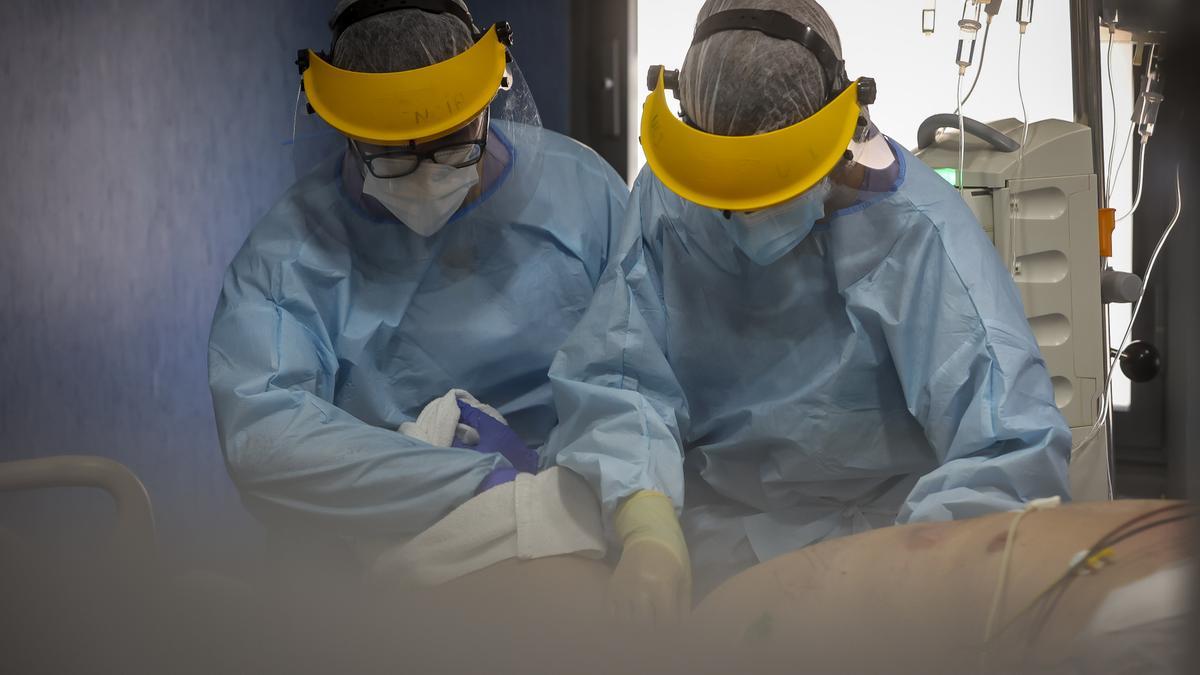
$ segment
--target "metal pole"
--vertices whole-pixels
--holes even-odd
[[[1099,34],[1101,11],[1101,0],[1071,0],[1072,59],[1074,84],[1074,104],[1076,121],[1091,128],[1093,135],[1093,163],[1099,186],[1106,185],[1104,148],[1105,144],[1103,114],[1103,92]]]
[[[1099,30],[1102,13],[1101,0],[1070,0],[1072,44],[1073,88],[1076,121],[1092,129],[1093,162],[1098,188],[1098,207],[1104,207],[1106,185],[1105,142],[1103,112],[1103,93]],[[1108,410],[1108,421],[1104,433],[1108,458],[1109,496],[1115,498],[1115,443],[1109,397],[1104,395],[1098,415]],[[1107,373],[1109,347],[1111,343],[1108,306],[1104,306],[1101,313],[1102,321],[1101,333],[1104,344],[1105,368]]]

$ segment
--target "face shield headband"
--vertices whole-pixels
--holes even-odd
[[[699,129],[674,114],[667,104],[666,89],[674,89],[678,98],[679,73],[657,66],[651,69],[648,85],[652,91],[644,106],[641,139],[651,168],[667,187],[689,201],[717,210],[750,212],[773,207],[790,200],[812,188],[844,160],[856,133],[868,124],[863,108],[875,102],[875,81],[867,77],[850,83],[843,62],[815,30],[783,13],[766,10],[733,10],[714,14],[697,28],[694,44],[723,31],[751,30],[800,44],[813,53],[823,67],[830,100],[814,115],[790,127],[760,135],[735,137],[710,134]]]
[[[499,92],[509,86],[508,64],[512,61],[508,48],[513,44],[513,31],[507,23],[499,23],[481,34],[474,26],[469,13],[456,3],[448,0],[363,0],[330,21],[334,36],[332,49],[336,49],[338,39],[351,25],[383,13],[407,9],[454,15],[464,22],[476,37],[475,45],[458,56],[424,68],[394,73],[366,73],[343,70],[332,65],[332,56],[302,49],[297,62],[310,111],[318,115],[335,130],[356,141],[380,146],[405,146],[433,141],[461,129],[485,111]]]

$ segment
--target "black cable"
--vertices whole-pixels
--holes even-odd
[[[1123,530],[1129,527],[1145,521],[1168,512],[1183,509],[1196,509],[1194,505],[1186,503],[1173,504],[1150,511],[1123,523],[1106,534],[1089,552],[1094,555],[1097,552],[1113,545],[1112,539],[1121,535]]]
[[[1070,588],[1070,581],[1060,586],[1055,596],[1044,599],[1042,609],[1030,624],[1026,646],[1026,654],[1032,651],[1043,631],[1060,602]],[[1071,575],[1070,579],[1072,580],[1078,575]]]
[[[1188,514],[1161,520],[1138,528],[1125,534],[1108,544],[1105,548],[1110,548],[1138,535],[1155,528],[1196,517],[1197,514]]]
[[[1023,610],[1009,620],[993,637],[993,641],[1008,631],[1023,617],[1043,604],[1058,590],[1058,595],[1047,607],[1044,616],[1047,621],[1073,579],[1078,576],[1077,572],[1091,559],[1100,552],[1145,532],[1168,524],[1196,517],[1199,513],[1193,513],[1161,519],[1130,531],[1125,531],[1131,526],[1167,512],[1182,509],[1194,509],[1193,505],[1184,503],[1171,505],[1145,513],[1118,526],[1105,535],[1075,564],[1060,578],[1038,596]]]
[[[1056,597],[1048,602],[1043,612],[1032,623],[1031,637],[1027,644],[1027,649],[1031,649],[1036,642],[1036,638],[1041,635],[1050,618],[1070,586],[1070,581],[1074,579],[1077,575],[1072,572],[1067,582],[1062,584]],[[1126,533],[1102,546],[1098,546],[1088,553],[1092,555],[1123,542],[1145,532],[1176,522],[1194,517],[1198,514],[1190,514],[1163,519],[1150,523]],[[1135,520],[1141,520],[1149,514],[1143,514],[1143,517]]]

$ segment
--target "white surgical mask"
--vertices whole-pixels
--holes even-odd
[[[462,206],[471,190],[481,181],[477,165],[460,168],[424,160],[413,174],[395,179],[379,179],[365,169],[363,193],[375,199],[401,222],[422,237],[431,237],[442,229]]]
[[[769,266],[794,249],[810,234],[817,221],[825,216],[825,202],[833,188],[832,180],[826,179],[798,197],[777,206],[751,213],[734,213],[727,219],[722,213],[721,220],[728,234],[739,248],[753,261],[760,266]]]

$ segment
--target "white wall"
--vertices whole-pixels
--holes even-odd
[[[850,77],[875,77],[879,87],[879,100],[872,110],[872,119],[884,132],[909,148],[915,146],[917,128],[930,114],[955,111],[959,70],[955,62],[962,3],[956,0],[938,0],[937,32],[931,37],[921,32],[921,14],[927,0],[825,0],[823,5],[838,26]],[[1074,119],[1068,2],[1037,2],[1036,13],[1024,39],[1022,59],[1022,87],[1030,121],[1052,118]],[[965,109],[966,115],[985,121],[1023,117],[1018,91],[1017,64],[1019,32],[1015,20],[1016,0],[1005,0],[999,15],[994,19],[979,87]],[[635,99],[645,99],[645,74],[651,65],[663,64],[674,70],[682,65],[703,0],[641,0],[638,12],[638,61]],[[1125,140],[1132,108],[1132,80],[1128,76],[1133,53],[1128,44],[1117,44],[1114,49],[1114,77],[1117,93],[1118,144]],[[1132,202],[1132,157],[1127,155],[1112,204],[1123,214]],[[1116,268],[1130,269],[1131,221],[1118,229]],[[1114,340],[1119,340],[1128,320],[1128,308],[1118,308],[1113,311]],[[1128,405],[1129,385],[1118,372],[1113,391],[1118,405]],[[979,63],[977,48],[976,68],[969,71],[962,91],[969,89]],[[1106,83],[1105,120],[1113,121]]]

